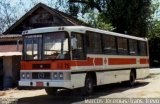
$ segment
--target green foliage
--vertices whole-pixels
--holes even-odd
[[[112,28],[114,27],[110,24],[112,23],[108,23],[108,24],[103,22],[103,21],[97,23],[97,28],[104,30],[112,31],[116,28]]]
[[[157,11],[157,13],[158,13],[160,9],[159,6],[160,8],[160,1],[156,1],[154,0],[153,4],[151,5],[152,7],[153,14],[152,12],[153,15],[151,16],[154,18],[150,19],[150,23],[148,27],[149,32],[147,37],[150,39],[156,38],[160,38],[160,20],[155,16]]]
[[[150,58],[150,65],[153,67],[159,67],[160,65],[160,21],[156,20],[154,21],[152,21],[149,27],[149,35],[148,33],[149,44]]]
[[[152,11],[151,10],[151,0],[112,0],[109,2],[108,9],[108,13],[106,14],[112,23],[116,28],[116,31],[122,33],[124,33],[124,31],[127,31],[128,34],[137,36],[141,37],[145,37],[148,32],[148,26],[149,22],[148,20],[150,19]]]
[[[67,1],[71,4],[77,4],[75,5],[79,6],[79,12],[84,13],[82,14],[86,13],[91,12],[89,11],[95,12],[96,9],[97,11],[105,16],[105,18],[101,17],[102,18],[105,20],[106,17],[108,21],[107,23],[111,23],[115,29],[115,31],[121,33],[125,33],[126,30],[128,34],[129,34],[142,37],[146,36],[147,33],[148,35],[148,30],[149,20],[151,17],[152,12],[153,14],[153,10],[151,4],[151,0],[69,0]],[[103,21],[104,23],[100,23],[101,26],[99,27],[103,27],[104,25],[105,21]],[[99,22],[101,22],[100,20]]]
[[[149,33],[148,31],[148,36],[147,36],[149,40],[149,44],[150,60],[150,66],[153,67],[159,67],[160,65],[160,22],[157,18],[157,16],[156,18],[154,13],[152,16],[153,17],[150,21],[149,28],[148,26]],[[160,2],[156,0],[153,0],[152,9],[153,13],[159,10],[159,4]]]
[[[112,25],[103,14],[99,14],[97,18],[96,28],[97,28],[105,30],[113,31],[115,29]]]
[[[116,29],[112,26],[112,24],[108,22],[108,21],[103,14],[102,14],[91,12],[92,13],[88,13],[87,19],[88,17],[87,22],[90,26],[104,30],[114,31],[112,30]]]
[[[154,21],[150,24],[149,31],[150,29],[148,36],[148,38],[152,39],[150,38],[156,38],[154,37],[159,38],[160,38],[160,21],[156,20]]]

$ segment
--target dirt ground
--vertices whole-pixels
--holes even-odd
[[[132,88],[128,87],[127,88],[125,84],[121,83],[105,85],[106,86],[100,86],[96,88],[94,93],[91,96],[87,97],[88,98],[93,98],[91,99],[100,98],[160,98],[160,69],[151,69],[150,74],[148,77],[148,78],[141,80],[137,80],[135,86]],[[82,97],[79,93],[78,90],[70,90],[60,91],[58,95],[56,97],[50,96],[49,96],[46,94],[44,89],[34,90],[25,90],[9,89],[11,90],[4,91],[0,91],[0,99],[13,98],[14,98],[18,100],[18,104],[52,104],[77,103],[84,103],[84,101],[86,98],[86,97]]]

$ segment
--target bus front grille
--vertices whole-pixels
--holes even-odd
[[[32,79],[51,79],[51,73],[49,72],[33,72],[32,75]]]

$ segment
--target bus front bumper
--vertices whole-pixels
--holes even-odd
[[[63,88],[72,89],[72,86],[71,81],[29,81],[23,80],[25,81],[21,80],[19,82],[19,86],[28,86],[32,87],[30,86],[35,87],[54,87]]]

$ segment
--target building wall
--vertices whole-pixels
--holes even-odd
[[[19,77],[20,67],[21,56],[8,56],[6,55],[11,55],[12,51],[13,53],[16,52],[22,52],[22,37],[20,36],[15,36],[11,35],[7,36],[8,35],[4,36],[4,35],[0,37],[0,55],[1,53],[0,62],[0,90],[4,88],[5,89],[18,86]]]
[[[4,72],[3,79],[3,84],[4,88],[7,88],[12,87],[12,76],[13,78],[12,69],[12,57],[10,56],[6,56],[8,57],[3,57],[3,74]]]
[[[3,88],[9,88],[13,87],[18,86],[19,77],[20,69],[20,64],[21,56],[6,56],[8,57],[3,57]]]

